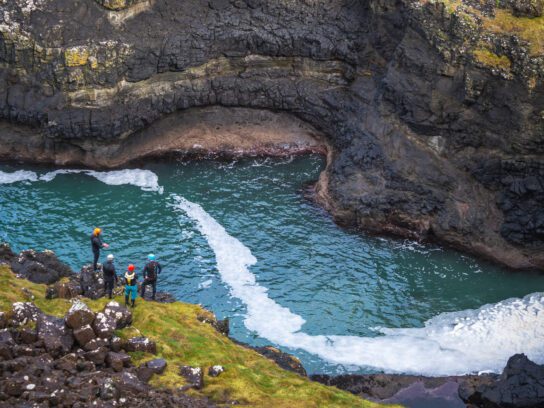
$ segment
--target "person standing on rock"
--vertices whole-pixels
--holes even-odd
[[[91,236],[91,241],[93,256],[94,256],[93,261],[93,271],[95,271],[96,272],[98,268],[97,265],[100,253],[100,249],[103,247],[104,248],[108,248],[109,246],[107,243],[103,243],[100,235],[101,235],[102,230],[99,228],[95,228],[92,235]]]
[[[112,300],[113,294],[114,283],[116,284],[118,280],[116,273],[114,262],[114,257],[112,253],[107,256],[107,262],[103,266],[103,270],[104,286],[105,292]]]
[[[137,294],[137,276],[135,272],[135,268],[133,264],[129,264],[128,267],[124,277],[125,277],[125,306],[129,306],[129,295],[131,298],[131,306],[134,307],[135,305],[135,301]]]
[[[161,273],[162,269],[161,265],[155,260],[155,254],[148,254],[148,261],[143,270],[143,282],[141,286],[141,293],[140,295],[143,299],[144,297],[147,284],[152,286],[152,300],[155,300],[156,294],[156,287],[158,275]]]

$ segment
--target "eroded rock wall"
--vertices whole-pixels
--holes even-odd
[[[211,106],[275,111],[294,116],[328,138],[330,163],[318,186],[317,196],[339,221],[371,231],[424,239],[432,238],[517,268],[544,267],[544,226],[544,62],[540,43],[530,38],[531,27],[516,34],[505,30],[513,17],[493,1],[479,2],[446,0],[442,2],[375,0],[307,0],[303,1],[215,0],[96,1],[92,0],[16,0],[2,3],[0,31],[0,158],[51,161],[60,164],[117,165],[124,146],[146,138],[148,130],[172,116]],[[524,17],[523,25],[534,21]]]

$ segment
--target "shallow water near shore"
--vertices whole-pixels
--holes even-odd
[[[304,199],[301,191],[307,183],[316,180],[325,163],[320,156],[308,156],[289,159],[247,159],[234,162],[205,161],[148,165],[145,169],[110,172],[67,172],[38,167],[0,166],[0,237],[18,250],[29,248],[53,250],[76,270],[91,260],[89,234],[94,226],[100,225],[121,270],[130,262],[142,268],[147,252],[155,252],[164,268],[158,288],[172,293],[180,300],[201,304],[215,312],[219,318],[230,317],[232,337],[256,345],[273,344],[299,357],[310,373],[374,372],[379,371],[438,375],[501,370],[510,355],[522,351],[536,361],[544,364],[544,276],[510,271],[440,247],[386,238],[371,237],[338,228],[323,210]]]

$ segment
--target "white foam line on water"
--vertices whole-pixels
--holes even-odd
[[[56,170],[43,175],[38,178],[42,181],[52,181],[57,175],[82,173],[95,178],[104,183],[110,185],[132,185],[140,188],[146,191],[155,191],[162,195],[164,189],[158,183],[158,176],[154,173],[152,171],[139,169],[128,169],[102,172],[90,170],[77,170],[64,169],[62,170]]]
[[[32,171],[23,170],[19,170],[11,173],[0,171],[0,184],[9,184],[18,182],[27,181],[33,182],[38,180],[38,177],[36,173]]]
[[[229,235],[223,227],[200,206],[178,196],[173,196],[177,207],[193,219],[215,253],[218,270],[222,279],[231,289],[232,296],[239,298],[247,307],[244,324],[250,330],[279,345],[313,353],[332,363],[374,368],[386,371],[432,375],[453,375],[486,371],[500,372],[511,355],[522,351],[539,364],[544,362],[544,294],[536,293],[520,299],[512,299],[479,308],[481,309],[441,314],[426,322],[423,328],[379,329],[381,335],[374,337],[308,335],[300,330],[305,322],[303,318],[278,304],[268,296],[267,289],[259,285],[249,268],[257,262],[251,251],[235,238]]]

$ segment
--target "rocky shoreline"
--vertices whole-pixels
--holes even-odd
[[[15,255],[7,244],[0,244],[0,263],[6,264],[21,277],[37,283],[47,284],[45,299],[68,299],[73,303],[63,318],[54,317],[43,312],[32,303],[33,295],[29,292],[26,301],[14,302],[10,312],[0,314],[0,406],[25,406],[29,403],[37,403],[41,406],[86,406],[92,401],[101,401],[102,406],[149,406],[149,403],[181,407],[205,407],[214,406],[208,399],[189,396],[184,393],[188,388],[201,389],[203,385],[203,371],[202,367],[181,366],[178,373],[186,379],[186,385],[174,390],[154,387],[148,384],[153,375],[161,375],[166,369],[166,360],[152,358],[138,365],[132,364],[128,352],[140,352],[152,355],[157,353],[156,343],[140,336],[119,338],[114,331],[130,326],[133,318],[130,310],[114,301],[107,303],[100,312],[92,312],[85,303],[85,299],[101,299],[104,295],[102,277],[86,266],[76,275],[50,251],[38,252],[27,250]],[[525,355],[519,354],[511,357],[501,375],[492,374],[440,377],[382,374],[332,376],[317,374],[309,376],[311,380],[346,391],[365,399],[382,403],[405,404],[409,406],[426,406],[430,404],[444,408],[470,407],[474,408],[539,407],[544,403],[544,367],[531,362]],[[234,341],[272,360],[282,368],[306,377],[307,373],[298,359],[271,346],[255,347]],[[211,312],[197,317],[200,322],[209,324],[225,337],[229,334],[228,320],[217,320]],[[169,293],[159,292],[156,301],[170,303],[176,301]],[[219,365],[210,366],[208,375],[217,376],[225,369]]]
[[[544,145],[542,141],[544,121],[542,1],[449,0],[445,1],[388,0],[271,2],[256,0],[163,1],[15,0],[1,4],[0,29],[0,159],[103,168],[171,153],[281,154],[285,151],[321,150],[320,136],[328,148],[330,162],[318,186],[318,196],[339,223],[375,233],[386,233],[416,239],[432,239],[516,269],[544,268]]]

